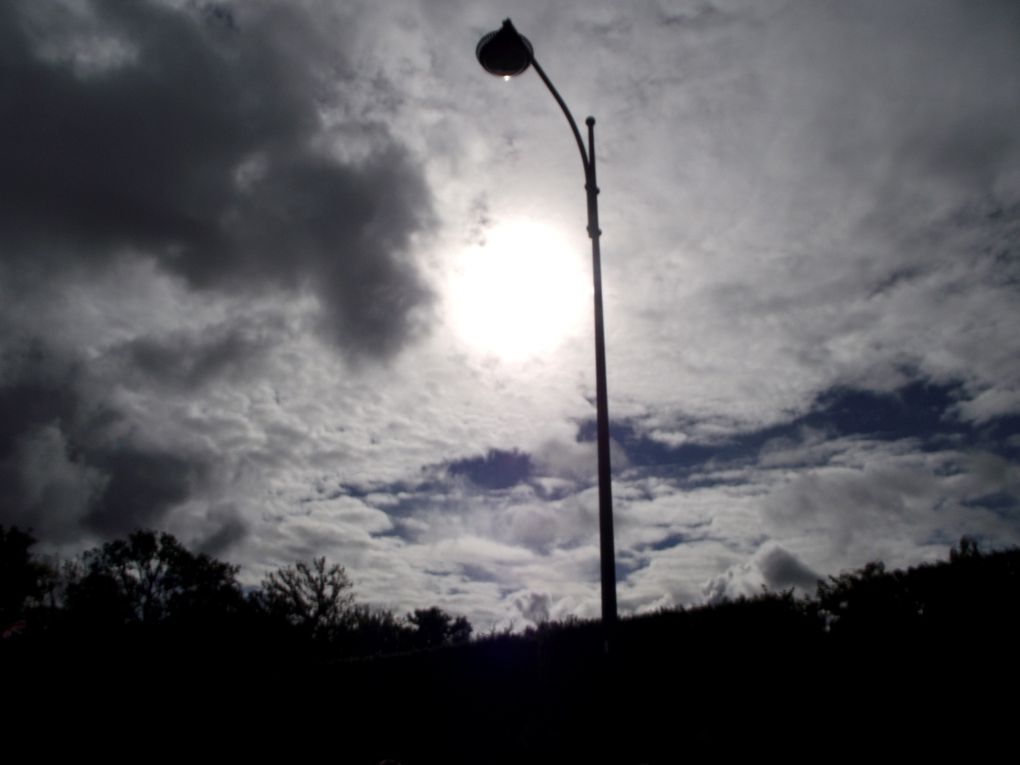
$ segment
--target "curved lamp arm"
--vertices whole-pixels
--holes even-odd
[[[574,135],[580,153],[585,175],[587,180],[591,169],[591,162],[580,132],[575,120],[567,105],[532,53],[530,62],[557,102],[566,118]]]

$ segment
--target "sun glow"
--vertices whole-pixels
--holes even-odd
[[[455,272],[450,281],[447,302],[452,325],[464,341],[477,351],[507,360],[515,360],[548,353],[582,329],[591,299],[590,272],[584,267],[583,244],[572,242],[554,227],[527,221],[516,221],[498,225],[486,233],[485,244],[466,250],[457,261]]]

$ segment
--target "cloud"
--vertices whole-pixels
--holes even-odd
[[[780,591],[793,588],[803,593],[812,594],[819,578],[815,572],[804,564],[795,556],[775,543],[768,543],[757,550],[750,561],[733,566],[704,584],[702,588],[702,595],[705,602],[714,603],[727,599],[753,596],[761,592],[763,587],[773,591]]]
[[[89,455],[89,463],[108,477],[104,491],[90,508],[83,520],[84,526],[105,538],[123,536],[138,528],[149,528],[161,525],[167,512],[187,499],[204,483],[211,466],[203,454],[194,456],[147,449],[138,445],[127,443],[114,446],[101,446]]]
[[[980,424],[986,423],[1000,417],[1008,416],[1020,411],[1020,390],[1013,388],[991,388],[977,394],[971,399],[960,404],[959,411],[961,418]]]
[[[778,436],[767,441],[760,450],[759,464],[764,467],[777,467],[787,465],[807,465],[820,462],[825,463],[837,448],[833,445],[824,432],[807,427],[802,427],[796,437]]]
[[[524,596],[519,597],[514,600],[514,604],[519,610],[522,617],[536,625],[548,622],[550,618],[550,610],[551,600],[549,594],[531,592]]]
[[[321,328],[344,350],[356,356],[383,357],[393,354],[420,330],[432,296],[419,265],[410,256],[411,239],[428,231],[432,217],[430,195],[419,170],[381,122],[327,119],[352,75],[343,56],[344,35],[317,25],[301,5],[253,3],[240,6],[172,5],[146,0],[134,3],[5,3],[0,12],[0,89],[9,94],[0,105],[0,197],[6,212],[0,220],[4,267],[27,279],[50,279],[54,270],[87,274],[120,258],[153,258],[165,270],[184,278],[191,289],[218,292],[310,291],[321,303]],[[356,146],[345,151],[344,136],[357,132]]]
[[[611,354],[615,396],[624,388],[637,400],[658,402],[651,410],[662,432],[694,432],[688,423],[729,415],[729,431],[783,422],[835,385],[887,392],[912,381],[967,382],[966,394],[1015,390],[1020,374],[1004,317],[1016,313],[1016,205],[1020,195],[1020,144],[1013,129],[1020,90],[1017,48],[1011,41],[1020,22],[1011,4],[941,4],[850,2],[837,5],[789,2],[761,14],[733,5],[724,10],[728,23],[692,33],[684,23],[701,15],[718,19],[717,4],[674,15],[675,25],[647,30],[629,78],[603,102],[619,106],[599,124],[625,124],[602,163],[607,284],[626,282],[618,303],[610,300]],[[640,221],[615,213],[607,195],[621,186],[652,210],[669,209],[673,214]],[[1015,406],[1012,394],[986,395],[987,410],[1005,414]],[[659,142],[676,145],[669,161],[643,147]],[[648,122],[637,128],[631,113],[637,109]],[[614,259],[613,235],[627,257]]]
[[[213,508],[207,516],[208,524],[211,528],[197,542],[195,546],[198,551],[217,558],[221,558],[246,538],[252,531],[251,524],[244,519],[235,507],[229,505]]]
[[[74,365],[52,357],[41,342],[10,343],[0,350],[0,367],[3,371],[0,386],[0,458],[0,523],[33,527],[43,538],[68,539],[78,533],[77,525],[88,508],[91,495],[102,488],[102,477],[75,464],[61,424],[72,420],[77,414],[79,399],[69,384],[76,371]]]
[[[789,552],[777,546],[767,549],[757,557],[757,565],[768,588],[774,590],[781,590],[792,587],[807,591],[811,591],[815,586],[819,578],[818,574],[804,564]]]
[[[766,533],[776,539],[793,539],[803,550],[806,543],[817,569],[829,571],[861,566],[868,561],[881,559],[891,566],[906,565],[934,557],[965,534],[996,540],[998,544],[1013,544],[1020,533],[1013,513],[1020,504],[1018,473],[1007,458],[975,448],[957,449],[948,444],[935,448],[936,439],[925,447],[914,439],[879,442],[863,439],[846,439],[829,444],[832,449],[828,463],[799,469],[777,468],[759,475],[758,480],[768,481],[769,490],[760,503]]]
[[[51,350],[36,343],[19,361],[13,353],[6,355],[8,384],[0,387],[0,412],[4,413],[0,470],[4,485],[3,522],[34,527],[50,541],[68,541],[82,534],[110,537],[160,523],[170,508],[186,499],[203,482],[209,471],[207,455],[167,450],[133,436],[124,417],[114,409],[92,407],[77,379],[82,367],[52,354]]]
[[[0,513],[0,523],[32,529],[35,534],[49,542],[73,542],[82,535],[82,523],[89,513],[97,496],[102,496],[110,477],[95,467],[74,459],[65,435],[56,424],[51,423],[23,432],[15,452],[0,460],[0,481],[3,485],[2,494],[3,509]]]
[[[433,295],[412,243],[433,227],[432,199],[420,168],[379,117],[360,114],[360,77],[345,56],[357,31],[317,3],[182,3],[142,0],[134,4],[5,2],[0,13],[0,126],[0,476],[3,480],[0,522],[31,526],[50,544],[79,545],[149,526],[171,529],[206,550],[234,550],[260,526],[247,515],[266,501],[253,475],[271,485],[301,482],[285,469],[312,470],[331,445],[310,454],[307,423],[280,400],[306,380],[331,346],[346,363],[393,358],[424,332]]]
[[[278,338],[274,328],[247,325],[239,323],[228,323],[218,326],[207,327],[200,331],[173,330],[157,335],[141,335],[113,348],[106,362],[114,366],[114,372],[122,382],[132,382],[139,386],[148,385],[192,392],[206,384],[224,380],[234,381],[259,372],[261,358],[268,350],[269,344]]]

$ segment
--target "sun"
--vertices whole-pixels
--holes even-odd
[[[548,354],[582,330],[592,294],[589,271],[585,267],[582,243],[572,241],[553,226],[526,220],[517,220],[496,225],[486,233],[484,244],[466,249],[457,259],[448,287],[446,302],[452,327],[463,341],[476,352],[510,361]]]

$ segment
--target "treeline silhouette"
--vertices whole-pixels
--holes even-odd
[[[97,705],[77,709],[69,722],[88,729],[110,724],[124,742],[162,736],[173,725],[182,746],[199,739],[214,752],[310,753],[329,740],[339,762],[598,762],[673,762],[690,753],[736,754],[765,749],[799,753],[946,752],[959,743],[973,760],[998,732],[1013,731],[1017,682],[1020,549],[984,552],[968,537],[952,548],[948,560],[889,572],[879,562],[820,581],[812,598],[774,591],[696,608],[678,608],[622,619],[608,640],[600,622],[573,619],[537,625],[520,634],[494,631],[469,640],[470,624],[433,607],[403,618],[356,604],[345,571],[320,559],[279,569],[246,594],[236,583],[237,568],[185,550],[170,536],[143,531],[56,566],[31,556],[31,537],[18,529],[1,530],[4,638],[0,643],[3,676],[18,684],[17,696],[44,707],[82,687]]]
[[[28,531],[0,526],[0,634],[18,644],[86,645],[93,650],[151,649],[161,642],[173,646],[173,653],[190,661],[212,656],[219,662],[254,651],[264,658],[268,651],[323,660],[438,647],[468,641],[473,628],[465,617],[452,615],[436,607],[417,609],[402,618],[387,610],[370,608],[355,601],[352,583],[342,565],[328,565],[324,557],[289,565],[267,574],[258,587],[244,590],[238,581],[239,567],[187,549],[172,535],[148,530],[135,531],[128,538],[109,542],[72,560],[40,559],[31,554],[36,541]]]

